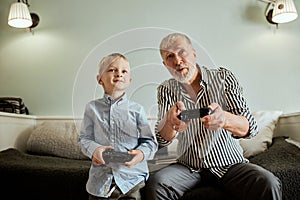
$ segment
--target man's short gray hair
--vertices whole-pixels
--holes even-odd
[[[168,49],[170,46],[171,45],[180,37],[181,37],[185,38],[188,43],[188,44],[192,45],[190,38],[186,35],[181,33],[172,33],[163,38],[160,44],[160,50],[161,56],[163,51]]]

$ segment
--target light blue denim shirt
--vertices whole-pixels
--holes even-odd
[[[147,160],[152,159],[158,147],[155,135],[151,130],[150,126],[147,120],[146,114],[143,108],[140,104],[128,100],[126,94],[116,101],[106,94],[104,94],[103,98],[91,101],[86,105],[79,138],[79,143],[84,154],[91,158],[96,148],[100,146],[113,146],[116,151],[126,152],[133,149],[140,149],[144,154],[144,160],[141,162],[129,168],[120,163],[110,163],[103,165],[97,166],[92,163],[90,168],[88,180],[86,186],[87,192],[95,196],[104,197],[109,197],[108,193],[113,179],[122,192],[126,193],[141,181],[149,179],[149,170],[147,164]]]

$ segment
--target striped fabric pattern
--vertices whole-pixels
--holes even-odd
[[[20,97],[0,97],[0,111],[2,112],[6,112],[20,114],[24,114],[28,115],[29,113],[28,109],[25,105],[23,99]]]
[[[248,138],[252,137],[258,133],[257,125],[248,107],[243,94],[242,88],[233,73],[227,69],[222,67],[215,69],[210,69],[198,66],[201,72],[202,78],[200,83],[201,88],[197,96],[197,101],[192,100],[188,94],[186,89],[177,81],[173,78],[165,81],[157,88],[158,106],[158,120],[155,129],[158,142],[162,146],[167,146],[170,142],[163,139],[158,132],[157,125],[167,111],[178,101],[182,101],[187,109],[192,109],[204,107],[214,102],[218,103],[226,111],[239,115],[245,116],[248,120],[250,124]],[[178,158],[178,162],[188,167],[194,171],[198,171],[204,168],[210,169],[212,173],[220,177],[224,175],[229,167],[236,163],[249,162],[243,155],[242,149],[237,139],[227,130],[221,129],[215,131],[207,130],[199,119],[192,119],[188,128],[185,132],[177,134],[178,143],[177,148]]]

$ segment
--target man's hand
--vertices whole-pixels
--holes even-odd
[[[226,122],[226,113],[221,107],[221,106],[216,103],[213,103],[207,107],[212,110],[212,114],[202,117],[201,120],[206,128],[212,130],[218,130],[219,128],[223,128]]]
[[[95,165],[99,166],[100,165],[105,164],[105,162],[103,158],[102,154],[105,150],[112,149],[114,148],[111,146],[99,146],[94,152],[92,157],[92,161]]]
[[[221,106],[216,103],[213,103],[207,107],[212,110],[212,114],[206,116],[202,118],[201,119],[201,120],[206,128],[212,130],[217,130],[220,128],[222,128],[231,132],[234,136],[239,137],[244,137],[248,134],[249,128],[249,121],[243,116],[237,115],[224,111],[221,107]]]
[[[127,152],[130,154],[136,155],[131,159],[133,160],[124,163],[125,166],[130,167],[131,167],[136,164],[140,162],[144,159],[144,155],[142,151],[140,150],[131,150]]]
[[[166,114],[166,125],[179,132],[185,131],[187,128],[189,123],[188,122],[184,122],[181,120],[179,120],[177,116],[179,115],[181,111],[186,110],[185,106],[184,106],[183,102],[179,101],[178,101],[170,108]]]
[[[178,132],[182,132],[186,130],[188,128],[189,122],[185,122],[179,119],[178,119],[177,115],[178,116],[182,110],[186,110],[185,106],[184,106],[183,102],[179,101],[178,101],[165,113],[164,117],[160,122],[158,126],[158,130],[160,133],[160,134],[165,140],[170,141],[175,137],[177,131]]]

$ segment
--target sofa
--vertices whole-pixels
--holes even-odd
[[[81,118],[75,119],[71,117],[51,117],[23,116],[15,114],[7,114],[0,111],[0,149],[0,174],[2,185],[1,190],[3,196],[7,196],[11,199],[16,199],[25,198],[32,199],[81,200],[88,199],[88,194],[86,193],[85,186],[88,176],[89,167],[91,161],[81,153],[80,148],[77,142]],[[259,134],[251,139],[240,139],[239,141],[244,151],[244,156],[248,158],[251,162],[259,165],[269,170],[281,179],[282,183],[283,195],[283,200],[295,200],[300,199],[300,191],[298,187],[300,183],[300,147],[299,143],[300,139],[299,133],[300,127],[300,113],[295,113],[283,114],[279,111],[260,111],[252,114],[257,120],[259,127]],[[233,199],[219,188],[204,181],[203,185],[187,192],[180,200],[193,199]],[[157,153],[155,159],[149,161],[149,169],[151,174],[157,170],[175,161],[176,155],[176,140],[167,148],[160,149]],[[153,128],[156,119],[148,118]]]

